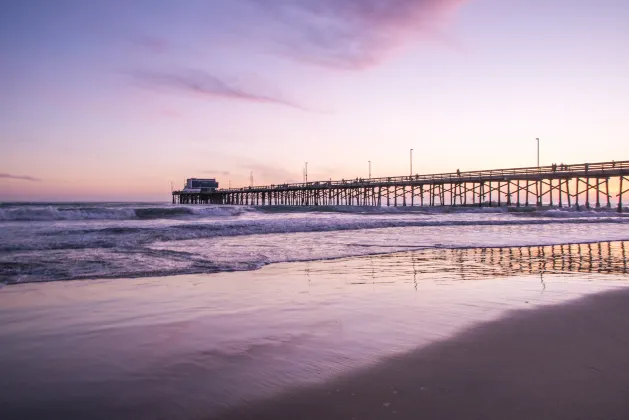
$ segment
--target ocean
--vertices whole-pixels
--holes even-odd
[[[189,206],[149,203],[52,203],[20,204],[0,203],[0,283],[10,283],[109,278],[132,278],[256,269],[274,263],[330,259],[432,248],[506,247],[620,240],[629,240],[629,214],[606,210],[579,211],[562,209],[470,208],[465,209],[405,207],[374,208],[354,207],[297,208],[283,207]]]
[[[323,395],[317,409],[340,411],[310,418],[351,418],[355,410],[369,411],[372,418],[415,418],[412,409],[403,417],[399,399],[426,389],[443,396],[450,389],[469,395],[465,386],[494,365],[464,355],[491,341],[456,341],[470,330],[520,314],[535,313],[603,294],[629,290],[629,215],[609,210],[470,208],[276,208],[216,206],[177,206],[159,203],[4,203],[0,209],[0,419],[45,418],[82,419],[185,419],[255,418],[269,407],[267,418],[301,418],[300,405],[292,415],[282,407]],[[503,390],[514,381],[495,379],[529,355],[531,367],[544,360],[566,371],[562,384],[577,385],[550,387],[567,391],[562,406],[568,407],[576,396],[567,392],[580,384],[573,374],[602,381],[600,360],[613,362],[620,373],[626,357],[612,341],[623,334],[621,319],[583,327],[578,310],[570,322],[541,317],[540,325],[559,325],[543,339],[537,339],[541,326],[528,331],[505,327],[507,343],[518,342],[519,356],[509,355],[509,346],[478,351],[506,364],[483,382]],[[460,350],[462,367],[435,377],[421,352],[439,345]],[[574,355],[575,366],[543,345],[572,331],[584,333],[584,355]],[[450,351],[436,350],[430,359],[451,366]],[[596,410],[625,398],[607,401],[578,397]],[[361,385],[381,384],[385,391],[361,395]],[[615,316],[599,304],[600,315]],[[360,372],[366,376],[343,382]],[[403,383],[407,371],[415,376]],[[600,392],[611,399],[615,392]],[[542,350],[530,350],[535,342]]]

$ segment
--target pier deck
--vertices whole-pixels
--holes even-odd
[[[607,162],[486,170],[374,178],[362,178],[272,185],[225,189],[205,193],[199,192],[173,191],[173,204],[219,204],[261,206],[418,206],[540,206],[601,208],[615,205],[621,212],[623,208],[623,197],[629,190],[629,161],[613,161]],[[610,194],[610,182],[614,195]]]

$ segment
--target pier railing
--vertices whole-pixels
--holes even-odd
[[[316,181],[300,183],[286,183],[243,187],[217,190],[221,192],[232,192],[258,190],[317,188],[318,187],[343,187],[347,186],[391,184],[412,182],[419,184],[427,184],[433,182],[471,182],[478,179],[495,180],[502,178],[518,179],[559,178],[569,176],[594,176],[615,175],[619,173],[627,173],[629,169],[629,161],[613,161],[609,162],[574,164],[567,165],[561,164],[536,167],[527,167],[503,169],[483,170],[452,172],[432,174],[421,174],[401,176],[362,178],[322,181]]]
[[[611,206],[611,197],[609,189],[609,179],[616,179],[619,186],[617,195],[618,207],[622,211],[622,197],[628,190],[623,190],[623,181],[629,181],[629,160],[591,163],[569,164],[562,163],[544,166],[440,173],[371,178],[362,178],[278,184],[221,189],[209,193],[180,191],[173,191],[173,203],[190,204],[202,203],[223,204],[308,206],[329,205],[390,206],[405,205],[468,205],[468,200],[474,205],[529,205],[531,195],[536,205],[541,206],[546,199],[552,207],[557,200],[559,206],[572,205],[573,199],[578,208],[580,197],[585,201],[586,207],[590,207],[590,195],[596,195],[596,208],[601,206],[601,193],[606,199],[606,206]]]

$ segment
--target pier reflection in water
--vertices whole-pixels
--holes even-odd
[[[410,280],[415,283],[420,279],[430,278],[435,281],[470,280],[528,275],[560,274],[564,275],[593,273],[600,274],[629,274],[627,259],[629,248],[629,241],[610,241],[605,242],[568,244],[547,246],[453,249],[435,248],[381,255],[375,255],[328,261],[306,269],[308,276],[319,274],[332,274],[345,275],[352,272],[352,284],[377,283],[389,283]]]
[[[605,242],[601,243],[505,248],[446,249],[440,248],[332,260],[274,264],[260,270],[187,276],[22,284],[1,288],[0,300],[0,407],[20,418],[206,418],[228,407],[276,395],[284,390],[322,381],[454,336],[467,329],[508,315],[512,310],[531,310],[546,305],[556,305],[605,291],[629,288],[627,272],[628,242]]]

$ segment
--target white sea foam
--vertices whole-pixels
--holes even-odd
[[[547,208],[483,207],[434,207],[406,206],[374,207],[338,206],[311,206],[299,207],[277,206],[272,207],[226,206],[209,205],[192,206],[154,204],[130,204],[112,203],[98,204],[90,203],[52,204],[45,205],[33,204],[0,204],[0,221],[44,221],[121,220],[178,219],[212,218],[217,217],[233,217],[251,213],[266,214],[293,214],[326,213],[376,215],[429,214],[527,214],[543,217],[573,217],[586,218],[609,217],[621,217],[622,215],[611,209],[579,209],[573,208],[551,209]]]
[[[20,206],[6,206],[0,207],[0,221],[49,221],[72,220],[133,220],[208,217],[237,216],[249,210],[248,208],[241,208],[228,206],[198,207],[176,206],[110,206],[68,205]]]
[[[176,241],[225,237],[273,234],[293,234],[315,232],[323,232],[369,230],[389,228],[468,227],[478,228],[495,226],[578,225],[609,224],[622,226],[622,229],[629,229],[629,217],[551,218],[515,217],[506,215],[499,217],[474,217],[470,215],[399,215],[395,217],[379,215],[366,216],[352,215],[327,215],[305,215],[285,217],[278,215],[240,219],[192,221],[187,223],[167,224],[126,224],[93,226],[89,224],[83,224],[79,226],[64,226],[39,230],[35,236],[28,235],[11,238],[0,244],[0,250],[8,251],[64,249],[101,248],[124,248],[142,246],[158,241]]]
[[[454,211],[450,208],[355,208],[339,207],[317,208],[258,208],[227,206],[181,206],[134,204],[72,204],[68,205],[1,205],[0,210],[5,218],[0,221],[0,281],[13,282],[87,278],[152,276],[232,270],[251,270],[269,263],[333,258],[435,247],[484,247],[539,245],[629,239],[629,216],[611,211],[563,209],[539,210],[532,209],[472,208]]]

